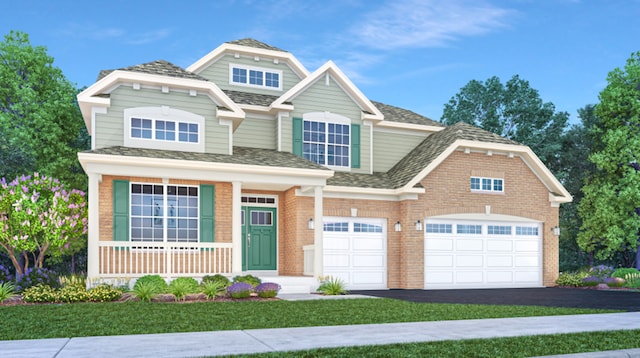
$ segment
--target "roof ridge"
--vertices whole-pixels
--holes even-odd
[[[152,61],[116,69],[116,70],[103,70],[99,72],[98,80],[117,70],[122,71],[136,72],[183,78],[195,79],[197,80],[208,81],[207,79],[187,70],[166,60],[160,59]]]
[[[279,48],[265,43],[252,38],[244,38],[239,40],[229,41],[225,43],[250,47],[270,50],[284,52],[289,52],[287,51]]]
[[[385,121],[406,123],[444,127],[444,125],[438,122],[411,110],[377,101],[370,100],[375,107],[383,113]]]

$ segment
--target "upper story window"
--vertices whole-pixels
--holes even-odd
[[[470,184],[471,191],[494,192],[504,192],[504,179],[493,178],[475,177],[471,177]]]
[[[313,114],[305,115],[303,119],[303,157],[319,164],[333,167],[346,168],[350,167],[350,122],[348,118],[333,114],[323,113],[317,115]]]
[[[276,90],[282,90],[282,71],[264,68],[254,67],[235,64],[230,64],[230,83],[232,84],[255,87]]]
[[[180,150],[200,152],[204,152],[204,117],[192,113],[164,106],[162,107],[145,107],[129,108],[124,110],[124,142],[125,146],[150,148],[157,149]]]

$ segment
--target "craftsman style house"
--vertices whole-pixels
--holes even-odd
[[[77,96],[92,141],[91,150],[78,154],[89,181],[88,277],[104,279],[159,274],[165,277],[252,274],[276,279],[293,278],[317,283],[318,275],[342,278],[349,289],[523,287],[553,285],[558,273],[558,205],[571,201],[571,196],[529,148],[464,123],[446,127],[414,112],[368,99],[332,61],[310,73],[291,53],[249,38],[225,43],[185,69],[162,60],[100,73],[98,81]],[[309,283],[296,288],[308,292]]]

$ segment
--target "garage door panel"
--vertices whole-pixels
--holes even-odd
[[[453,284],[454,271],[435,271],[433,272],[429,272],[426,276],[426,284]]]
[[[386,275],[384,272],[380,271],[376,272],[368,271],[353,271],[352,274],[352,282],[357,283],[354,285],[381,285],[385,283],[385,279]]]
[[[483,256],[475,255],[457,255],[456,258],[456,266],[459,267],[471,267],[482,268],[483,266]]]
[[[353,245],[353,250],[384,250],[384,240],[382,237],[374,238],[356,237],[352,239]]]
[[[430,255],[425,258],[425,266],[427,267],[440,268],[444,267],[448,268],[453,267],[453,255]]]
[[[377,268],[384,267],[385,256],[381,254],[377,255],[353,255],[353,268],[365,268],[367,267],[372,268]]]
[[[515,274],[515,282],[522,283],[534,283],[539,281],[540,279],[540,274],[536,271],[516,271]]]
[[[513,257],[511,256],[507,256],[505,255],[501,256],[489,255],[491,256],[487,256],[487,267],[513,267]]]
[[[457,271],[456,274],[456,283],[463,284],[474,284],[483,283],[483,276],[484,276],[482,271]]]
[[[456,241],[456,250],[461,251],[482,251],[483,249],[483,242],[482,240],[474,239],[459,239],[457,240]]]
[[[487,282],[490,283],[502,283],[500,284],[508,283],[512,283],[513,281],[513,277],[514,275],[512,271],[488,271],[486,276],[487,278]]]
[[[324,258],[324,264],[325,266],[330,268],[335,267],[345,268],[350,266],[350,264],[349,255],[343,254],[336,254],[338,253],[329,254],[325,253]]]
[[[539,261],[537,256],[516,256],[515,261],[515,266],[518,267],[538,267],[539,265]]]
[[[349,248],[349,239],[346,237],[325,236],[323,241],[323,245],[325,250],[348,250]]]
[[[488,251],[512,251],[513,249],[513,242],[511,241],[506,240],[502,240],[490,238],[487,242],[487,247]]]
[[[519,241],[515,241],[515,251],[518,252],[537,252],[538,250],[539,245],[537,241],[533,240],[523,240]]]
[[[425,247],[427,250],[434,251],[452,251],[453,249],[453,240],[449,239],[431,239],[431,238],[426,240]]]

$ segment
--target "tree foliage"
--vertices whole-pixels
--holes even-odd
[[[16,270],[18,278],[22,276],[28,269],[32,258],[35,267],[42,268],[45,257],[49,256],[58,257],[64,254],[70,254],[84,247],[87,228],[87,210],[84,192],[73,189],[69,191],[56,179],[36,173],[32,176],[21,176],[8,183],[3,177],[0,183],[0,248],[8,255]]]
[[[0,122],[0,177],[14,177],[22,173],[35,171],[55,177],[75,188],[86,188],[86,178],[77,160],[77,151],[89,148],[88,136],[75,98],[78,91],[64,76],[61,70],[53,65],[53,58],[47,55],[46,48],[31,45],[27,34],[11,31],[0,44]]]
[[[479,127],[530,147],[551,170],[555,172],[559,169],[558,158],[561,148],[561,140],[569,118],[568,113],[564,112],[556,112],[555,107],[552,103],[542,101],[537,90],[531,88],[528,82],[515,75],[503,85],[496,75],[483,82],[475,80],[470,81],[445,105],[441,122],[450,125],[462,121]]]
[[[582,230],[577,240],[581,248],[588,252],[595,252],[596,257],[603,259],[611,257],[617,252],[635,252],[640,255],[638,248],[640,236],[640,164],[638,160],[640,153],[640,52],[631,55],[623,69],[617,68],[607,76],[608,85],[599,95],[600,103],[596,106],[595,115],[599,118],[600,124],[595,130],[595,134],[601,139],[602,147],[594,152],[588,159],[598,167],[595,175],[582,189],[584,196],[579,207],[579,213],[582,219]],[[640,268],[640,261],[636,255],[636,266]]]

